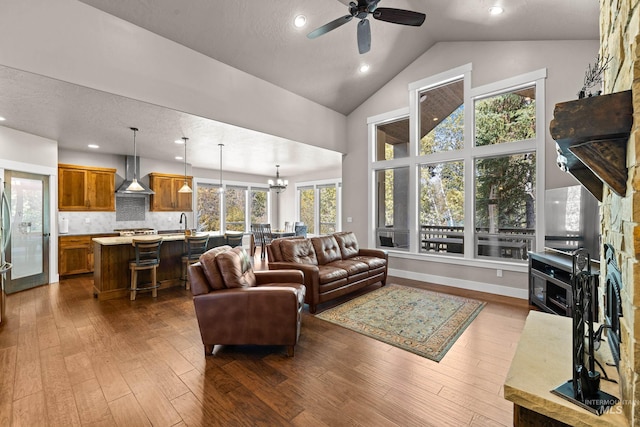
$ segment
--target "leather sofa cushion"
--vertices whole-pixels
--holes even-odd
[[[334,236],[330,235],[314,237],[311,240],[316,254],[317,260],[319,265],[325,265],[338,260],[342,259],[341,251]]]
[[[346,270],[349,277],[354,276],[361,273],[367,273],[369,270],[369,265],[366,263],[357,261],[352,258],[348,260],[338,260],[331,263],[330,265],[334,267],[340,268]]]
[[[286,262],[294,262],[303,264],[318,265],[317,257],[310,239],[285,239],[280,244],[280,248],[282,255],[282,260]]]
[[[323,284],[343,279],[346,281],[348,275],[347,271],[341,268],[325,265],[319,265],[319,271],[318,278],[320,284]]]
[[[350,261],[359,261],[365,263],[369,266],[369,269],[374,269],[378,268],[383,267],[386,265],[386,260],[382,258],[366,256],[357,256],[350,258]]]
[[[358,255],[359,251],[359,246],[355,234],[352,232],[342,232],[336,233],[334,235],[340,249],[341,253],[342,259],[348,259]]]
[[[217,255],[216,260],[225,284],[226,288],[247,288],[256,286],[256,279],[248,256],[245,249],[240,247],[237,247],[221,253]]]
[[[200,256],[200,262],[206,278],[212,290],[219,290],[225,288],[224,281],[216,262],[216,258],[218,254],[232,248],[229,246],[219,246],[221,247],[216,247],[209,250]]]
[[[281,245],[282,241],[289,239],[289,240],[296,239],[304,239],[304,236],[295,236],[293,237],[288,237],[276,239],[272,240],[270,244],[271,249],[271,253],[274,257],[269,261],[278,262],[283,261],[281,249]]]

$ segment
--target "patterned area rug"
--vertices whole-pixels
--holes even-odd
[[[389,344],[409,351],[435,361],[439,362],[456,340],[484,307],[485,303],[471,299],[398,285],[390,284],[320,313],[315,316]]]

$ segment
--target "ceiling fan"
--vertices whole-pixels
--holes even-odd
[[[367,18],[370,13],[375,19],[392,23],[413,26],[421,26],[426,18],[426,14],[402,9],[378,7],[379,0],[358,0],[358,2],[351,1],[348,6],[349,14],[332,21],[314,30],[307,35],[308,39],[313,39],[329,32],[345,24],[350,21],[355,17],[360,19],[357,29],[357,37],[359,54],[363,54],[369,51],[371,46],[371,38],[370,25]]]

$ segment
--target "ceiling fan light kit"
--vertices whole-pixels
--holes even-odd
[[[372,15],[374,19],[397,24],[412,26],[421,26],[424,22],[426,15],[422,13],[407,10],[392,8],[378,8],[378,4],[381,0],[358,0],[357,3],[353,1],[349,3],[349,14],[336,19],[314,30],[307,35],[308,38],[313,39],[329,32],[351,21],[354,17],[360,19],[357,29],[357,40],[359,53],[363,54],[369,51],[371,47],[371,33],[369,20],[367,19],[368,15]]]

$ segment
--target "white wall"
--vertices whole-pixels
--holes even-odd
[[[560,171],[555,165],[555,144],[548,132],[549,123],[556,103],[577,98],[588,63],[594,62],[599,46],[598,40],[587,41],[500,42],[455,42],[439,43],[421,56],[348,116],[348,152],[343,159],[342,175],[343,183],[343,206],[342,221],[346,225],[346,217],[354,218],[349,228],[356,232],[359,241],[367,243],[367,170],[368,166],[367,153],[368,142],[366,121],[368,117],[407,107],[409,103],[408,84],[468,63],[472,64],[472,88],[543,68],[549,70],[546,82],[546,165],[546,180],[548,188],[577,184],[571,176]],[[418,256],[414,259],[393,255],[389,264],[393,274],[463,287],[472,288],[516,296],[525,297],[527,282],[526,267],[514,268],[510,271],[505,271],[502,278],[497,277],[496,269],[502,267],[485,262],[486,268],[475,266],[470,267],[426,261]]]
[[[346,116],[336,112],[255,77],[233,68],[75,0],[0,0],[0,64],[143,101],[215,120],[344,153],[344,140],[346,132]]]

